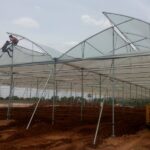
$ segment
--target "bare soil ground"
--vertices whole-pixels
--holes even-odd
[[[100,150],[138,150],[150,150],[150,131],[145,129],[145,108],[129,108],[115,107],[115,121],[116,137],[111,137],[111,106],[105,106],[102,118],[102,121],[96,147],[93,147],[92,143],[94,136],[99,110],[99,106],[92,106],[88,105],[84,107],[83,112],[83,122],[80,121],[80,107],[76,105],[77,106],[57,106],[55,112],[55,123],[52,127],[51,123],[51,119],[52,107],[50,106],[41,105],[38,109],[30,128],[27,130],[25,129],[30,117],[34,107],[15,107],[11,109],[11,120],[5,120],[7,108],[0,108],[0,150],[12,150],[18,149],[25,150],[23,149],[35,150],[47,149],[54,150]]]

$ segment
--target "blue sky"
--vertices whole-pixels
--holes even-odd
[[[21,34],[38,43],[44,44],[51,47],[63,52],[67,50],[82,40],[109,26],[109,23],[102,13],[104,11],[118,13],[138,18],[150,22],[150,0],[4,0],[0,0],[0,20],[1,18],[0,25],[0,47],[7,39],[6,31]]]

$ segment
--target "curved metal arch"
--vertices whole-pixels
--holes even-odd
[[[8,35],[13,35],[18,37],[22,37],[21,38],[26,40],[30,42],[41,49],[43,51],[49,56],[50,56],[51,60],[52,59],[54,58],[48,53],[46,53],[48,52],[44,50],[40,45],[29,39],[21,35],[15,33],[7,32]]]
[[[122,32],[121,33],[125,38],[128,42],[129,40],[129,44],[130,42],[132,47],[132,44],[138,51],[139,49],[136,44],[133,44],[136,42],[131,42],[130,39],[125,35],[128,34],[129,34],[140,37],[141,36],[145,38],[143,39],[149,39],[150,37],[145,35],[145,36],[140,35],[131,33],[123,32],[119,29],[119,25],[124,24],[128,22],[133,21],[133,20],[138,21],[145,24],[146,25],[150,27],[150,23],[137,18],[125,15],[114,13],[107,12],[103,12],[103,13],[106,17],[114,26],[114,27],[118,28],[116,29],[120,31],[118,32]],[[129,18],[125,21],[123,21],[119,23],[115,23],[111,18],[109,15],[113,15],[122,17],[126,17]]]
[[[83,43],[97,35],[102,33],[110,29],[113,29],[112,25],[111,27],[105,29],[99,32],[98,32],[95,34],[83,40],[68,50],[59,57],[57,58],[60,59],[68,53],[73,49],[77,47],[79,45]],[[71,57],[70,55],[69,57]],[[75,59],[76,59],[76,58],[75,57]]]
[[[124,33],[124,32],[121,31],[118,27],[119,25],[124,24],[130,21],[137,20],[146,24],[150,25],[150,24],[139,19],[137,19],[133,17],[128,16],[119,14],[106,12],[103,12],[103,13],[113,26],[120,32],[123,37],[124,37],[125,41],[129,42],[131,46],[134,50],[139,50],[138,47],[136,47]],[[123,21],[119,23],[118,24],[114,22],[111,18],[111,17],[108,16],[108,13],[110,15],[114,15],[123,17],[127,17],[128,19],[125,21]]]
[[[106,14],[118,15],[118,16],[127,17],[131,19],[134,19],[140,21],[149,25],[150,25],[150,23],[141,19],[140,19],[126,15],[119,14],[115,13],[105,12],[102,13],[106,16],[108,15]],[[117,23],[116,25],[118,25]],[[125,23],[125,22],[124,21],[124,23]],[[120,23],[119,22],[119,24],[120,24]]]
[[[84,42],[85,42],[93,37],[106,31],[114,27],[112,26],[99,32],[87,38],[80,42],[76,45],[71,48],[66,52],[59,57],[57,58],[59,59],[66,55],[68,53],[73,49]],[[128,20],[127,21],[132,21],[132,19],[134,19],[145,23],[149,25],[150,25],[150,23],[147,22],[140,19],[139,19],[125,15],[114,13],[107,12],[103,12],[104,15],[107,16],[107,14],[111,14],[120,16],[127,17],[130,19]],[[117,26],[117,25],[125,23],[126,21],[124,21],[124,22],[117,24],[114,25]]]
[[[60,59],[64,56],[66,55],[67,57],[67,52],[68,53],[79,45],[85,42],[86,43],[88,44],[87,40],[88,40],[94,37],[94,36],[98,36],[97,35],[102,33],[110,29],[113,29],[112,25],[111,27],[110,27],[99,32],[93,35],[82,41],[73,47],[63,54],[58,58],[59,62],[60,61],[62,60],[59,60]],[[114,50],[119,50],[119,49],[127,46],[131,44],[133,42],[127,42],[115,31],[116,34],[122,39],[123,39],[126,44],[122,46],[121,46]],[[90,60],[93,58],[83,58],[85,59],[81,58],[75,58],[71,56],[68,56],[69,57],[73,60],[72,61],[76,60],[77,61],[86,60]],[[103,58],[104,57],[106,56],[101,52],[99,50],[99,53],[103,54]],[[140,40],[134,42],[137,42],[142,40],[144,39],[140,39]],[[112,51],[112,50],[108,52],[109,53],[113,52]],[[97,56],[96,60],[98,58]],[[94,57],[93,59],[95,59]]]
[[[81,44],[85,43],[89,43],[86,41],[106,31],[112,29],[113,30],[114,25],[112,25],[112,26],[101,31],[91,36],[80,42],[76,45],[74,46],[64,53],[59,57],[58,56],[58,60],[62,58],[64,55],[65,57],[65,55],[73,59],[79,59],[71,56],[69,56],[67,55],[69,52]],[[118,32],[115,31],[118,36],[122,39],[123,39],[126,44],[125,45],[118,48],[119,49],[127,46],[132,44],[132,42],[128,42],[119,35]],[[104,55],[100,50],[99,53],[103,54]],[[131,18],[129,18],[129,21],[131,21]],[[82,58],[81,60],[83,60]]]
[[[29,51],[31,50],[29,49],[28,49],[19,45],[15,46],[16,49],[26,55],[31,56],[39,56],[37,57],[41,56],[45,56],[48,55],[41,52],[35,51],[33,51],[40,54],[41,55],[36,55],[38,54],[34,55],[30,54],[25,52],[23,52],[23,50],[18,49],[21,48],[28,50]]]

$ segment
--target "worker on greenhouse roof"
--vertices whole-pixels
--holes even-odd
[[[11,35],[9,35],[9,37],[10,41],[6,41],[2,48],[2,52],[7,52],[10,58],[11,57],[13,56],[9,53],[12,52],[13,52],[13,48],[10,46],[16,46],[18,44],[19,40],[15,37]],[[1,57],[3,55],[2,53]]]

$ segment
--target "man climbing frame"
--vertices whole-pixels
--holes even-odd
[[[10,41],[5,41],[7,42],[3,45],[2,50],[2,52],[7,52],[10,58],[11,57],[13,56],[9,53],[12,52],[13,54],[13,46],[16,46],[18,44],[19,40],[15,37],[11,35],[9,35],[9,37]],[[1,54],[1,56],[2,56],[2,55]]]

